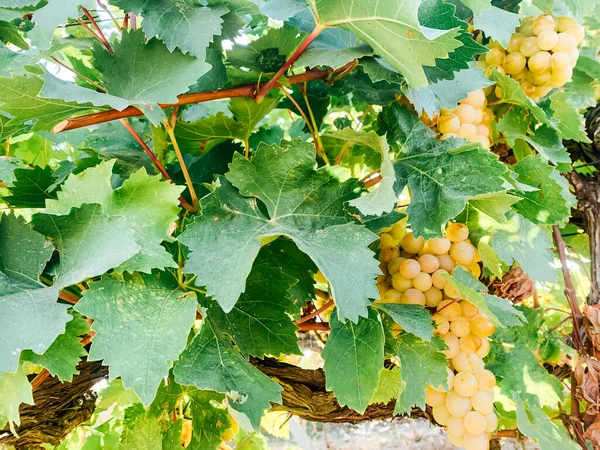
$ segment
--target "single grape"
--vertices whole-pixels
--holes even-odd
[[[526,66],[527,61],[524,55],[519,52],[510,53],[504,60],[503,67],[508,75],[515,75],[522,71]]]
[[[389,234],[387,233],[383,233],[380,235],[380,239],[379,248],[381,249],[387,247],[394,246],[395,244],[394,238]]]
[[[542,32],[550,30],[554,30],[556,25],[553,17],[549,14],[543,14],[534,19],[532,26],[532,30],[533,34],[539,36]]]
[[[483,338],[480,337],[473,334],[469,334],[469,335],[459,338],[460,350],[466,353],[475,353],[481,348],[482,344]]]
[[[485,62],[490,65],[498,65],[498,66],[502,65],[505,55],[505,51],[501,48],[491,48],[485,55]]]
[[[452,359],[459,354],[460,350],[459,338],[452,333],[448,332],[442,337],[445,343],[448,348],[442,351],[448,359]]]
[[[533,33],[533,18],[529,18],[524,21],[518,29],[518,31],[526,36],[531,36]]]
[[[585,38],[585,30],[584,28],[580,26],[576,26],[565,31],[565,33],[571,34],[575,39],[577,45],[581,44]]]
[[[551,59],[551,67],[553,71],[561,70],[565,69],[570,66],[570,61],[568,53],[558,52],[552,54]]]
[[[406,220],[401,220],[393,225],[389,233],[394,239],[396,243],[402,242],[401,241],[406,231]]]
[[[493,412],[493,400],[491,396],[486,392],[482,391],[477,391],[471,398],[472,406],[475,411],[479,412],[485,416]]]
[[[488,391],[492,389],[496,386],[496,379],[494,374],[490,370],[485,369],[475,372],[475,377],[477,381],[478,385],[478,390],[483,391]]]
[[[382,282],[378,282],[376,286],[380,295],[380,297],[386,292],[390,289],[388,284],[384,281]]]
[[[456,267],[456,263],[450,255],[440,255],[438,258],[440,262],[440,269],[447,270],[445,271],[450,272]]]
[[[437,332],[441,335],[445,335],[449,330],[450,324],[448,320],[444,317],[439,314],[435,314],[432,316],[432,320],[436,323],[436,328]],[[431,288],[434,289],[436,288]]]
[[[470,242],[464,241],[462,242],[458,242],[453,244],[450,250],[450,254],[455,261],[459,264],[464,265],[468,265],[472,263],[474,259],[475,255],[475,250],[473,246]]]
[[[471,321],[471,331],[475,334],[481,337],[487,337],[494,333],[496,327],[488,318],[483,316],[479,316]]]
[[[462,123],[456,133],[458,136],[464,139],[468,139],[476,135],[477,135],[477,130],[476,126],[470,123]]]
[[[553,88],[552,86],[536,86],[536,89],[534,93],[534,96],[541,98],[548,94]]]
[[[478,357],[483,359],[484,358],[489,354],[490,348],[489,340],[486,338],[482,338],[481,342],[481,346],[475,353]]]
[[[433,407],[432,410],[433,416],[437,423],[438,423],[443,426],[447,425],[447,422],[450,416],[450,414],[447,409],[445,405],[441,405],[443,406]]]
[[[392,286],[398,291],[402,293],[409,289],[413,287],[413,285],[412,280],[405,277],[400,273],[399,272],[395,274],[394,274],[392,278]]]
[[[454,114],[459,118],[461,124],[471,124],[474,120],[476,115],[475,108],[469,104],[461,104],[454,110]],[[460,134],[457,130],[457,134],[461,135]]]
[[[446,397],[446,401],[445,405],[449,413],[453,416],[459,418],[464,418],[471,410],[471,402],[470,398],[459,395],[455,390],[451,390]]]
[[[562,86],[568,82],[572,78],[573,70],[569,67],[561,70],[553,71],[552,74],[552,86],[557,88]]]
[[[535,86],[532,84],[526,81],[521,83],[520,82],[521,87],[525,93],[526,95],[531,96],[534,94],[535,90]]]
[[[442,255],[448,252],[452,243],[448,239],[444,238],[433,238],[428,241],[430,250],[432,251],[434,255]],[[439,260],[438,262],[438,268],[439,266]]]
[[[470,333],[470,325],[468,320],[464,317],[459,317],[451,322],[450,329],[456,336],[460,338],[466,336]]]
[[[544,72],[550,68],[551,58],[551,53],[544,51],[539,51],[530,57],[528,61],[528,67],[530,71],[535,74],[540,74]]]
[[[426,306],[429,307],[435,307],[441,302],[443,298],[443,294],[442,293],[439,289],[435,287],[431,287],[431,288],[424,292],[424,294],[426,302]]]
[[[537,38],[537,44],[540,49],[545,51],[554,48],[558,42],[558,34],[553,30],[547,30],[540,33]]]
[[[428,386],[426,390],[426,401],[425,399],[426,404],[432,407],[438,407],[444,405],[446,401],[447,393],[438,391],[429,386]]]
[[[520,52],[524,57],[529,57],[536,53],[540,50],[537,44],[537,37],[528,37],[522,41],[520,48]]]
[[[511,36],[509,44],[507,48],[507,52],[511,54],[519,51],[522,41],[528,37],[528,36],[522,33],[516,33]]]
[[[548,85],[551,83],[552,77],[552,72],[549,67],[547,70],[541,73],[533,75],[531,83],[536,87]]]
[[[575,19],[564,16],[558,18],[557,23],[557,31],[562,32],[564,32],[572,28],[574,28],[578,26],[577,22]]]
[[[400,249],[397,247],[392,246],[388,246],[381,249],[380,256],[381,260],[385,262],[388,262],[400,256]]]
[[[475,125],[480,125],[483,120],[483,110],[481,109],[475,109],[475,117],[472,123]]]
[[[479,143],[485,148],[490,148],[491,143],[488,137],[477,134],[473,137],[469,138],[469,141],[475,143]]]
[[[495,413],[493,412],[487,415],[486,414],[486,419],[487,423],[486,432],[491,433],[492,433],[497,429],[498,425],[498,419]]]
[[[459,418],[451,416],[448,421],[446,428],[448,433],[457,437],[461,437],[465,434],[466,430],[464,424],[464,419]]]
[[[491,130],[489,126],[484,124],[478,124],[477,127],[478,135],[489,138],[491,134]]]
[[[488,125],[493,121],[494,117],[493,111],[489,108],[485,108],[483,111],[483,115],[482,122],[484,124],[488,124]]]
[[[487,421],[486,417],[482,414],[475,411],[470,411],[464,419],[464,425],[467,432],[473,435],[477,435],[485,433],[487,426]]]
[[[433,273],[438,269],[440,264],[438,258],[434,255],[430,254],[426,254],[418,257],[418,262],[420,266],[422,272],[429,274]]]
[[[439,289],[444,289],[447,283],[447,279],[443,277],[444,274],[448,274],[448,271],[444,269],[437,269],[432,275],[432,280],[433,286],[434,286]]]
[[[454,380],[454,390],[460,395],[464,397],[470,397],[474,395],[478,390],[478,383],[476,377],[472,374],[468,372],[460,372],[455,375]]]
[[[467,301],[464,301],[460,302],[462,313],[462,314],[466,319],[471,320],[478,316],[480,312],[478,308],[474,305],[471,303]]]
[[[462,448],[464,444],[463,443],[463,437],[461,436],[456,436],[453,434],[449,432],[447,432],[447,437],[451,444],[455,445],[454,446]],[[457,420],[461,420],[463,419],[459,419]]]
[[[515,75],[512,76],[513,78],[514,79],[520,83],[521,82],[526,80],[529,72],[526,66],[523,70]]]
[[[448,298],[453,299],[458,299],[460,296],[457,290],[449,283],[447,283],[443,289],[444,293]]]
[[[438,129],[440,133],[444,134],[455,133],[458,129],[460,125],[460,119],[456,115],[451,113],[441,115],[438,121]]]
[[[468,372],[473,373],[478,370],[481,365],[481,360],[476,354],[472,353],[467,353],[460,351],[452,360],[455,370],[462,372]]]
[[[472,274],[475,278],[479,278],[481,275],[481,268],[474,258],[474,261],[466,267],[466,270]]]
[[[467,226],[463,224],[457,223],[452,223],[447,226],[446,232],[446,236],[450,241],[454,243],[463,241],[468,239],[469,234],[469,230]]]
[[[398,257],[393,259],[388,263],[387,270],[390,275],[394,275],[394,274],[398,273],[400,265],[406,258],[402,257]]]
[[[478,89],[478,90],[470,92],[465,99],[460,102],[463,104],[467,104],[471,105],[474,109],[480,109],[484,108],[487,102],[485,94],[482,89]]]
[[[383,303],[391,303],[400,304],[402,301],[402,293],[394,289],[388,289],[383,295],[381,299]]]
[[[489,450],[489,442],[487,436],[484,434],[476,435],[472,435],[467,432],[463,438],[463,446],[465,450]]]
[[[422,271],[418,276],[413,279],[413,285],[415,289],[424,293],[429,290],[432,286],[432,280],[431,275]]]
[[[412,288],[405,291],[402,297],[402,304],[412,304],[416,305],[425,306],[426,302],[424,294],[419,289]]]
[[[416,239],[411,231],[402,238],[402,246],[405,251],[412,254],[416,254],[421,251],[425,243],[425,239],[421,236]]]
[[[399,273],[404,277],[409,279],[413,279],[417,277],[421,272],[421,268],[419,264],[416,260],[412,259],[406,259],[402,261],[399,267]]]
[[[577,49],[577,41],[575,37],[571,34],[566,32],[558,33],[558,40],[557,44],[553,47],[552,52],[554,53],[561,52],[565,53],[569,53]]]

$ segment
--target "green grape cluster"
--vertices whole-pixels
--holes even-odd
[[[489,73],[494,69],[503,74],[507,74],[519,82],[524,92],[536,102],[554,88],[559,88],[571,80],[579,55],[578,47],[585,38],[585,31],[583,27],[578,25],[575,19],[567,17],[555,17],[549,14],[544,14],[534,18],[529,18],[524,21],[511,38],[508,47],[504,48],[498,43],[493,41],[489,43],[490,50],[482,56],[478,64]],[[501,97],[502,93],[496,88],[496,96]]]
[[[485,369],[483,359],[490,351],[489,337],[495,332],[495,325],[474,305],[463,299],[443,274],[452,274],[455,267],[460,266],[477,278],[481,275],[480,258],[478,252],[469,239],[469,229],[465,224],[453,223],[448,226],[443,238],[434,238],[426,241],[421,237],[415,238],[412,232],[406,232],[404,223],[400,221],[380,236],[380,254],[381,268],[385,275],[380,276],[377,283],[380,296],[377,302],[421,305],[428,308],[436,325],[436,332],[445,342],[448,348],[444,352],[449,362],[447,389],[441,386],[427,388],[426,402],[432,409],[434,419],[446,428],[449,440],[455,445],[470,450],[488,450],[491,433],[497,428],[498,420],[493,408],[496,379],[493,373]],[[395,335],[403,330],[396,325],[392,331]]]

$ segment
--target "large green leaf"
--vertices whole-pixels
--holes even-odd
[[[144,415],[140,415],[134,422],[133,427],[125,429],[118,447],[121,450],[163,450],[162,442],[163,436],[163,429],[161,423],[151,417]]]
[[[418,87],[427,85],[427,78],[422,66],[434,66],[437,58],[448,58],[450,53],[463,44],[456,37],[460,34],[459,29],[445,30],[441,31],[421,26],[417,17],[419,2],[409,2],[401,0],[384,0],[376,2],[368,2],[356,0],[310,0],[309,4],[319,23],[326,27],[337,27],[349,30],[369,45],[403,75],[410,86]]]
[[[32,387],[23,368],[20,367],[15,373],[0,373],[0,398],[2,398],[2,402],[0,402],[0,427],[4,428],[7,422],[11,430],[14,430],[14,425],[20,425],[19,406],[23,403],[33,405],[34,403],[32,391]]]
[[[115,277],[105,276],[103,280],[91,284],[75,307],[78,312],[94,320],[92,328],[96,333],[92,340],[92,344],[88,360],[103,360],[105,365],[109,366],[111,378],[122,377],[125,388],[133,388],[143,402],[148,405],[154,398],[158,387],[163,377],[167,376],[173,362],[178,359],[180,353],[185,348],[189,331],[196,317],[196,303],[195,298],[178,289],[177,281],[167,273],[157,273],[149,275],[136,275],[126,276],[121,280]]]
[[[331,314],[330,325],[331,329],[329,337],[322,353],[327,389],[333,391],[338,401],[342,406],[346,405],[362,414],[366,409],[378,386],[380,373],[384,363],[384,332],[380,316],[374,309],[370,308],[368,317],[362,317],[356,324],[350,321],[342,322],[338,319],[336,310]]]
[[[428,342],[432,340],[434,328],[431,321],[431,316],[426,309],[417,305],[402,304],[380,303],[373,305],[388,314],[392,319],[406,331]]]
[[[505,48],[507,48],[511,37],[515,32],[516,27],[520,26],[520,20],[519,15],[494,6],[492,8],[482,12],[474,17],[474,24],[475,28],[481,30],[489,37],[497,41]]]
[[[394,411],[395,414],[408,413],[415,405],[425,410],[425,393],[427,384],[436,387],[440,385],[447,386],[447,371],[448,363],[444,354],[440,352],[444,347],[443,342],[438,338],[429,343],[411,334],[403,333],[393,343],[393,355],[400,360],[400,373],[401,385]]]
[[[78,6],[80,5],[89,9],[93,9],[97,6],[94,0],[48,0],[48,3],[38,10],[33,15],[33,20],[36,24],[35,32],[39,34],[45,42],[40,42],[43,46],[47,46],[47,41],[51,41],[54,35],[55,29],[60,25],[64,24],[67,18],[77,18],[79,15]],[[33,4],[39,3],[37,2],[30,2]]]
[[[219,36],[221,32],[222,16],[228,13],[229,9],[224,5],[209,7],[203,7],[171,0],[113,0],[111,3],[126,11],[132,11],[143,16],[143,30],[148,39],[158,36],[172,52],[176,47],[185,53],[189,53],[200,60],[204,60],[206,56],[206,49],[213,40],[214,36]]]
[[[506,172],[506,167],[490,152],[476,145],[454,138],[443,140],[434,139],[435,134],[404,106],[393,104],[383,110],[379,118],[388,133],[388,140],[393,140],[398,153],[394,162],[396,174],[396,192],[400,192],[406,185],[411,189],[412,199],[407,211],[414,234],[428,238],[442,235],[442,226],[461,212],[470,198],[480,195],[504,190],[501,176]]]
[[[345,202],[355,197],[356,182],[351,180],[341,184],[326,168],[315,170],[314,146],[295,140],[281,147],[261,145],[251,162],[236,153],[226,179],[221,179],[221,187],[201,201],[202,212],[178,239],[192,250],[184,271],[197,275],[195,283],[200,286],[206,286],[208,295],[214,297],[226,312],[231,310],[244,290],[253,262],[261,246],[261,237],[285,235],[291,238],[302,251],[310,256],[329,281],[341,318],[349,318],[354,321],[367,314],[368,299],[377,297],[374,280],[378,273],[377,263],[367,245],[376,239],[375,235],[353,221],[344,208]],[[258,200],[265,206],[266,214],[258,204]],[[229,182],[239,189],[238,193]]]
[[[168,237],[171,225],[177,220],[179,209],[179,197],[184,188],[166,181],[161,181],[161,175],[149,176],[144,168],[140,169],[124,182],[122,186],[113,191],[111,184],[111,175],[116,160],[110,160],[88,169],[76,175],[70,175],[57,195],[57,199],[46,201],[46,213],[65,215],[74,207],[79,207],[85,203],[97,203],[102,204],[106,213],[112,217],[124,217],[127,225],[133,230],[136,241],[140,247],[140,251],[131,259],[118,267],[117,272],[131,272],[138,271],[148,273],[154,268],[177,267],[171,256],[159,243]]]
[[[570,103],[571,98],[571,94],[567,92],[555,92],[550,96],[551,104],[551,108],[553,112],[552,118],[558,122],[557,126],[563,138],[575,140],[579,142],[590,143],[589,139],[584,128],[584,119],[575,106]]]
[[[199,333],[182,354],[179,361],[174,370],[175,379],[178,383],[187,384],[192,384],[201,389],[208,389],[227,394],[230,400],[230,405],[235,409],[247,415],[255,428],[259,426],[264,411],[270,407],[270,402],[281,403],[281,387],[276,383],[253,366],[234,348],[230,341],[216,330],[210,322],[206,319]]]

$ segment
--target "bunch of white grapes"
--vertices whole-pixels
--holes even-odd
[[[570,81],[579,55],[578,47],[585,38],[585,31],[583,27],[578,25],[575,19],[567,17],[554,17],[549,14],[544,14],[534,18],[526,19],[511,38],[508,46],[505,50],[498,42],[491,42],[489,51],[481,57],[479,65],[485,67],[488,74],[494,69],[502,73],[507,74],[519,82],[524,92],[536,102],[554,88],[558,88]],[[496,88],[496,95],[500,98],[503,94]]]
[[[386,275],[379,276],[377,284],[380,295],[378,302],[422,305],[430,309],[437,327],[436,331],[444,340],[448,348],[444,353],[449,361],[447,390],[440,386],[427,388],[426,403],[432,407],[434,419],[446,428],[449,440],[455,445],[470,450],[485,450],[489,448],[489,436],[497,427],[498,421],[493,409],[494,397],[493,391],[496,381],[494,374],[484,368],[483,358],[489,353],[490,347],[488,338],[495,330],[494,324],[472,304],[460,298],[459,294],[442,274],[451,274],[458,264],[477,278],[481,275],[479,254],[468,238],[469,230],[465,224],[453,223],[449,225],[443,238],[436,238],[426,241],[421,237],[415,238],[413,233],[406,233],[403,222],[399,222],[380,236],[380,252],[381,268]],[[397,326],[392,331],[397,333],[402,330]]]
[[[441,139],[446,139],[452,137],[458,137],[463,138],[470,142],[480,142],[485,149],[490,147],[491,126],[494,116],[492,110],[487,107],[487,101],[486,96],[483,90],[479,89],[469,93],[467,97],[453,110],[445,109],[440,109],[440,115],[435,122],[431,123],[433,129],[441,134]]]

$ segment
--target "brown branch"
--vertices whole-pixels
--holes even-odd
[[[309,321],[310,322],[298,323],[297,325],[299,329],[300,332],[317,331],[329,331],[330,329],[329,323],[325,322],[321,322]]]
[[[325,28],[320,24],[317,24],[313,30],[304,40],[274,76],[264,85],[260,89],[255,98],[256,103],[260,103],[269,90],[273,89],[278,83],[278,81],[298,58],[302,55],[306,49],[319,35]]]
[[[296,321],[296,325],[299,325],[305,323],[319,315],[322,312],[328,309],[334,305],[334,301],[335,300],[331,299],[321,307],[318,309],[303,317],[297,322]]]
[[[53,127],[52,132],[56,134],[65,131],[89,126],[129,117],[142,116],[144,113],[135,107],[131,106],[121,111],[114,109],[64,120]],[[255,90],[254,84],[247,85],[213,92],[205,92],[179,95],[177,103],[165,104],[158,104],[162,109],[190,104],[203,102],[220,99],[242,97],[253,98]],[[301,82],[328,78],[331,72],[326,70],[315,69],[304,73],[288,78],[286,85],[296,84]],[[279,88],[282,84],[276,83],[273,88]]]
[[[104,92],[106,92],[106,89],[92,80],[70,67],[63,63],[55,57],[53,55],[51,58],[55,63],[64,68],[70,71],[91,85],[103,91]]]
[[[107,39],[102,30],[96,22],[94,18],[86,8],[82,6],[82,10],[93,26],[97,33],[95,35],[105,47],[110,54],[115,54],[110,44]],[[85,27],[88,28],[90,27]]]
[[[59,293],[59,298],[69,303],[74,305],[75,304],[79,301],[79,297],[76,296],[64,290]]]

